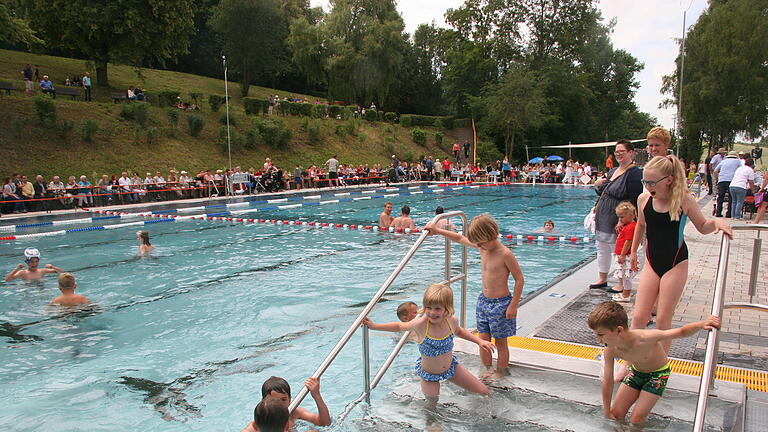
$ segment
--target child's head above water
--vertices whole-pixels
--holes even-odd
[[[628,327],[628,317],[626,311],[619,303],[612,301],[606,301],[595,307],[588,317],[588,325],[593,331],[597,331],[599,329],[603,329],[611,331],[615,331],[619,326],[626,330]]]
[[[149,232],[145,230],[141,230],[143,231],[137,231],[137,239],[139,239],[143,245],[150,245],[149,234]]]
[[[410,210],[409,206],[405,205],[401,208],[401,211],[402,215],[407,216],[410,214]]]
[[[263,399],[259,402],[254,410],[254,422],[260,432],[284,432],[289,421],[290,415],[287,407],[277,399],[270,397]]]
[[[447,285],[441,284],[433,284],[428,287],[423,296],[423,307],[443,307],[446,311],[446,318],[452,316],[454,312],[453,293],[451,289]]]
[[[473,243],[488,242],[498,240],[499,234],[499,229],[495,220],[488,213],[483,213],[473,218],[468,225],[466,236],[469,241]]]
[[[551,220],[547,220],[544,224],[544,231],[546,232],[550,232],[554,230],[555,225],[553,221]]]
[[[262,394],[262,398],[266,398],[268,396],[273,396],[278,397],[282,395],[288,396],[287,397],[290,402],[291,392],[290,386],[286,380],[280,377],[272,376],[264,382],[261,389]],[[281,394],[279,395],[274,395],[273,392]]]
[[[59,275],[58,279],[58,283],[59,289],[63,291],[66,290],[74,290],[76,286],[75,279],[74,275],[70,273],[66,272]]]
[[[408,322],[412,320],[417,316],[418,312],[418,307],[415,303],[411,301],[407,301],[399,305],[397,309],[397,315],[399,320],[403,322]]]
[[[437,215],[445,213],[443,207],[439,206],[438,206],[435,211],[436,216]]]

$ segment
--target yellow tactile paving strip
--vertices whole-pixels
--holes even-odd
[[[510,347],[592,360],[596,360],[602,351],[600,348],[552,340],[513,336],[508,339]],[[716,370],[716,379],[744,384],[750,389],[764,392],[768,392],[768,373],[759,371],[748,370],[723,366],[718,366]],[[676,359],[670,359],[670,365],[673,373],[684,374],[694,376],[700,376],[704,365],[698,362]]]

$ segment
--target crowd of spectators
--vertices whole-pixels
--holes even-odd
[[[21,72],[24,84],[25,92],[28,96],[35,92],[35,82],[42,93],[50,95],[52,98],[56,98],[56,86],[47,74],[41,74],[38,65],[33,66],[28,62],[24,67]],[[83,96],[85,101],[92,101],[91,84],[91,80],[89,72],[85,72],[82,76],[77,75],[67,76],[61,82],[62,86],[73,87],[79,87],[83,88]]]

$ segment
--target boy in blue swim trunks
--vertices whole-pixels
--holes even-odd
[[[670,373],[669,361],[662,342],[690,336],[702,329],[709,330],[720,327],[720,318],[712,315],[706,320],[687,324],[681,328],[663,330],[629,329],[626,311],[620,304],[614,301],[600,303],[588,316],[588,325],[595,333],[599,342],[605,345],[603,356],[603,375],[602,392],[604,412],[607,417],[623,421],[632,404],[636,404],[630,416],[630,423],[642,424],[665,390]],[[611,402],[614,384],[614,358],[620,358],[630,364],[629,372],[623,379],[611,406]]]
[[[453,241],[478,249],[481,255],[483,288],[477,302],[476,311],[476,321],[480,339],[489,341],[494,338],[497,351],[497,367],[493,369],[491,353],[480,350],[480,356],[486,370],[480,375],[480,379],[499,378],[508,374],[509,350],[507,338],[516,334],[516,322],[518,305],[521,298],[524,282],[523,274],[515,255],[499,241],[499,229],[495,220],[489,214],[481,214],[472,219],[466,228],[466,236],[440,228],[430,223],[423,228],[433,234],[442,235]],[[508,280],[511,273],[515,283],[513,294],[509,291]]]

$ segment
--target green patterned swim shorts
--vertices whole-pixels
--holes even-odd
[[[660,396],[662,395],[667,385],[670,374],[670,367],[668,362],[664,367],[651,372],[639,372],[634,366],[630,366],[629,373],[622,381],[622,383],[634,389],[651,393]]]

